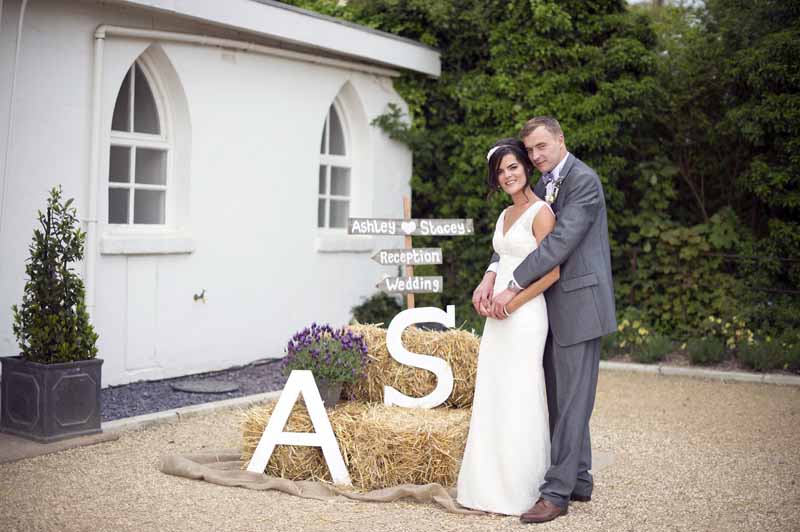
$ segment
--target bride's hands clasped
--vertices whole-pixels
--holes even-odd
[[[502,320],[506,319],[510,314],[506,307],[511,301],[515,297],[516,293],[508,289],[505,289],[492,298],[491,303],[491,309],[490,316],[495,319]]]
[[[495,272],[488,271],[481,282],[476,288],[473,293],[472,302],[476,311],[480,316],[487,317],[491,316],[491,301],[495,277],[496,276]]]

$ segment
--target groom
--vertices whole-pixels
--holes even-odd
[[[549,117],[535,117],[527,122],[519,133],[531,161],[543,174],[533,191],[551,204],[557,220],[554,229],[516,269],[507,288],[492,298],[498,258],[495,254],[483,279],[473,293],[473,304],[480,315],[505,319],[504,307],[514,295],[560,264],[560,279],[545,292],[550,327],[543,360],[546,384],[551,436],[551,465],[540,488],[540,498],[532,508],[520,516],[523,523],[545,522],[566,514],[569,501],[590,501],[592,492],[591,455],[589,420],[593,409],[599,368],[600,338],[617,330],[605,201],[601,181],[592,169],[567,151],[562,130],[557,120]]]

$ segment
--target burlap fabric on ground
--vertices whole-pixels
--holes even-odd
[[[455,500],[455,490],[437,484],[415,485],[404,485],[364,492],[357,491],[321,482],[307,481],[296,481],[268,476],[243,470],[244,462],[239,459],[240,452],[233,450],[187,455],[172,455],[162,458],[160,469],[163,473],[196,480],[202,480],[220,485],[238,487],[255,490],[275,490],[300,497],[321,500],[331,500],[339,497],[368,502],[391,502],[406,498],[411,498],[418,502],[437,504],[449,512],[467,514],[479,514],[483,513],[461,507]]]
[[[432,392],[436,385],[436,378],[434,374],[426,370],[402,364],[391,358],[386,345],[386,329],[373,325],[356,324],[349,326],[350,330],[364,337],[367,344],[369,361],[366,370],[366,374],[353,385],[346,385],[342,395],[358,401],[383,403],[383,386],[388,385],[409,396],[422,397]],[[447,361],[452,369],[454,378],[454,389],[442,407],[471,408],[477,368],[477,358],[480,338],[467,331],[455,329],[439,332],[427,331],[410,326],[401,334],[404,347],[411,352],[439,357]]]

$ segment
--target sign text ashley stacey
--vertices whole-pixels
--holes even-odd
[[[471,219],[414,219],[406,220],[371,218],[349,218],[348,233],[355,235],[379,235],[392,236],[396,235],[417,236],[460,236],[473,234],[473,224]]]

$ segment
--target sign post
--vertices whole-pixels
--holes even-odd
[[[373,218],[348,218],[348,234],[355,235],[404,236],[404,247],[397,249],[385,249],[377,250],[371,259],[384,266],[395,265],[404,267],[405,275],[398,277],[387,276],[378,283],[377,288],[387,292],[405,294],[407,310],[415,308],[415,293],[441,293],[443,289],[443,280],[441,276],[414,277],[414,265],[425,265],[442,264],[442,248],[413,248],[411,236],[464,236],[473,234],[473,219],[411,219],[411,198],[404,195],[403,200],[403,219]]]
[[[411,218],[411,201],[409,196],[404,196],[403,201],[404,219],[408,222]],[[415,296],[413,292],[409,292],[406,296],[407,304],[407,309],[413,309],[415,305]],[[405,249],[412,249],[412,238],[410,234],[406,234],[404,241],[404,245]],[[413,277],[413,266],[409,264],[410,265],[406,265],[406,277]]]

